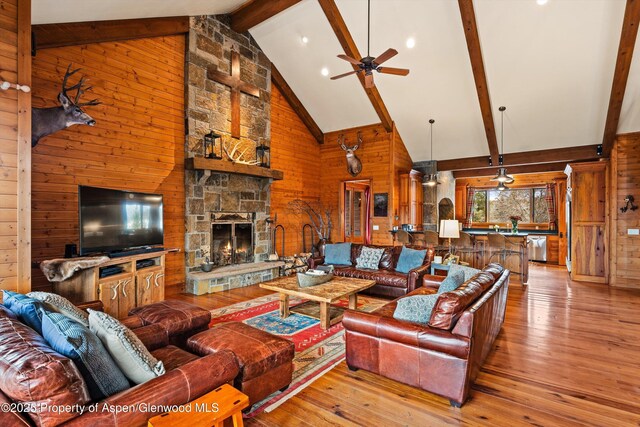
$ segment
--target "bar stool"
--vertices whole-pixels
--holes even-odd
[[[452,240],[453,247],[456,254],[465,255],[471,255],[471,266],[475,268],[476,266],[476,260],[475,256],[481,252],[477,249],[476,249],[473,237],[468,233],[461,231],[459,231],[460,237]]]
[[[494,256],[498,256],[500,263],[504,268],[507,256],[518,255],[520,259],[520,270],[521,283],[524,284],[524,251],[522,248],[519,250],[507,249],[507,241],[506,237],[498,233],[490,233],[487,235],[488,239],[489,249],[490,253],[489,262],[491,262]]]

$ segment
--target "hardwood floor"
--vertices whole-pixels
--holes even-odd
[[[249,426],[300,426],[345,425],[423,426],[456,425],[516,426],[523,425],[551,426],[566,425],[609,426],[640,426],[640,292],[636,290],[613,289],[604,285],[571,282],[564,267],[532,265],[528,287],[511,283],[505,324],[473,388],[471,400],[460,409],[450,407],[447,399],[362,371],[350,372],[343,362],[271,413],[265,413],[245,422]],[[190,301],[207,308],[214,308],[257,297],[269,293],[255,286],[200,297],[173,293],[170,297]]]

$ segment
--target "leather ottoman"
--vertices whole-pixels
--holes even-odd
[[[206,330],[211,320],[211,312],[192,304],[175,300],[166,300],[166,301],[150,304],[132,309],[129,313],[130,317],[139,319],[143,326],[157,324],[164,328],[170,343],[179,347],[184,347],[187,339],[194,334]]]
[[[187,347],[190,351],[200,355],[212,354],[224,350],[229,350],[234,353],[240,367],[240,372],[234,382],[234,386],[245,394],[249,396],[250,405],[260,401],[271,394],[279,390],[284,391],[292,381],[293,363],[295,348],[294,344],[290,341],[244,324],[239,322],[229,322],[196,334],[187,340]]]

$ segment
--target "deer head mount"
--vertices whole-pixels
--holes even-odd
[[[71,70],[71,63],[68,67],[62,82],[62,89],[58,96],[61,106],[57,107],[41,108],[32,108],[32,148],[36,145],[41,138],[73,125],[82,124],[91,126],[95,125],[96,121],[83,111],[82,107],[87,106],[94,106],[101,103],[96,99],[86,102],[80,102],[80,99],[83,94],[92,89],[92,87],[82,88],[86,81],[83,76],[78,83],[70,87],[67,87],[67,80],[81,69]],[[77,91],[73,99],[66,92]]]
[[[362,137],[361,132],[357,132],[357,137],[358,143],[355,145],[350,147],[345,145],[345,138],[343,133],[338,138],[338,142],[340,146],[346,153],[347,167],[347,171],[354,177],[361,173],[362,169],[362,164],[359,158],[354,153],[359,147],[362,142]]]

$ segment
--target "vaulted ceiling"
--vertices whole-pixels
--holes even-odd
[[[501,139],[499,106],[506,106],[504,125],[504,149],[506,153],[598,144],[602,143],[626,1],[622,0],[547,0],[508,0],[474,0],[475,16],[486,76],[486,81],[498,143]],[[384,65],[411,68],[408,77],[375,74],[376,86],[414,161],[429,160],[428,118],[435,118],[433,158],[437,160],[489,155],[489,149],[459,6],[455,0],[371,0],[371,55],[375,57],[391,46],[400,53]],[[380,121],[356,76],[333,81],[328,77],[351,70],[351,66],[335,56],[344,52],[317,0],[303,0],[249,30],[324,133]],[[228,13],[246,2],[239,0],[190,0],[175,2],[149,0],[96,2],[77,0],[33,0],[33,23],[82,21],[160,16]],[[633,57],[617,133],[640,131],[640,52]],[[366,55],[367,0],[334,0],[361,54]],[[415,48],[406,47],[407,38],[415,39]],[[327,68],[327,77],[320,72]]]

